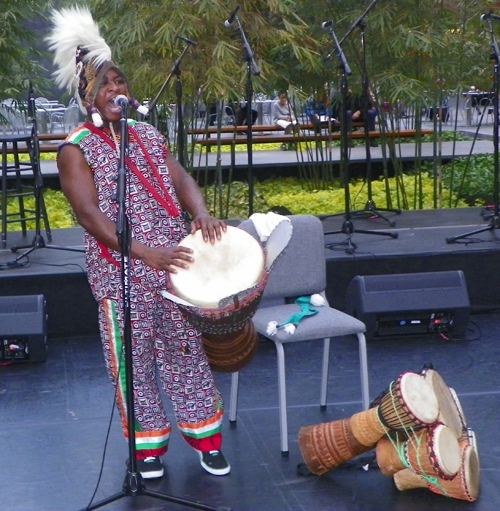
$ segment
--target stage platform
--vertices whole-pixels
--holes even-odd
[[[326,160],[331,162],[333,169],[339,170],[341,154],[340,147],[333,147],[320,153],[312,148],[310,153],[304,151],[252,150],[252,174],[255,179],[261,181],[272,178],[288,176],[298,177],[301,171],[318,165]],[[221,152],[220,159],[216,151],[194,155],[192,165],[193,174],[202,185],[205,181],[205,173],[212,177],[219,164],[223,174],[223,179],[231,173],[232,180],[248,181],[248,155],[245,145],[240,145],[241,150],[235,152],[233,163],[230,152]],[[456,142],[444,142],[438,146],[442,161],[447,162],[453,157],[466,157],[472,154],[490,154],[494,151],[491,139],[491,127],[485,127],[475,140],[473,131],[463,131],[471,140]],[[403,143],[398,146],[398,160],[405,166],[412,166],[418,150],[422,159],[431,161],[435,158],[436,148],[432,142],[426,142],[417,146],[413,143]],[[357,146],[349,149],[349,171],[352,177],[365,178],[367,154],[365,146]],[[59,189],[59,179],[56,160],[43,160],[40,164],[46,187]],[[376,178],[383,173],[383,166],[389,155],[380,147],[370,148],[372,177]],[[389,169],[392,165],[389,159],[388,163]]]
[[[345,220],[343,215],[323,217],[328,279],[327,296],[332,306],[344,310],[346,287],[356,275],[379,275],[457,270],[464,271],[472,309],[482,311],[500,308],[500,274],[497,270],[500,264],[500,233],[482,218],[480,208],[456,209],[394,212],[380,212],[396,224],[393,228],[381,218],[370,218],[365,215],[350,214],[350,219],[355,231],[349,239],[356,248],[350,253],[346,252],[348,237],[345,233],[328,234],[342,230]],[[44,294],[47,302],[49,336],[89,335],[97,333],[96,306],[86,279],[83,252],[74,252],[83,248],[83,230],[79,228],[52,230],[52,244],[48,243],[46,233],[41,231],[48,247],[32,250],[25,248],[13,253],[10,247],[28,245],[34,240],[31,232],[25,239],[17,232],[8,232],[8,248],[0,251],[0,296]],[[446,239],[483,228],[487,231],[449,244]],[[379,232],[384,234],[360,234],[359,230]],[[397,239],[386,234],[397,234]],[[231,221],[231,225],[237,225],[238,221]]]
[[[227,412],[224,418],[222,450],[232,466],[231,474],[220,478],[203,472],[197,454],[185,443],[174,423],[168,452],[163,458],[165,477],[146,482],[147,490],[197,503],[203,507],[192,507],[147,496],[125,497],[102,507],[106,511],[184,511],[191,509],[250,511],[488,511],[500,509],[498,460],[500,405],[498,378],[500,322],[499,311],[471,314],[463,340],[429,335],[414,337],[395,336],[367,342],[370,394],[372,400],[405,371],[420,371],[425,364],[432,364],[459,398],[467,424],[476,435],[481,468],[479,500],[472,503],[435,494],[424,488],[398,492],[392,479],[383,475],[375,463],[373,450],[319,477],[298,470],[303,460],[297,437],[302,427],[346,419],[361,411],[358,343],[353,339],[335,339],[331,345],[328,385],[328,406],[322,410],[319,405],[322,344],[316,341],[289,343],[286,348],[289,457],[280,455],[276,350],[272,342],[261,341],[255,357],[240,373],[237,424],[229,424]],[[75,511],[85,509],[95,494],[94,504],[120,493],[124,481],[128,451],[122,435],[118,413],[113,412],[114,393],[104,366],[99,335],[82,335],[96,329],[96,310],[84,277],[83,254],[43,248],[29,254],[29,264],[23,268],[5,268],[14,256],[8,249],[1,252],[0,295],[44,293],[47,298],[50,331],[47,360],[43,363],[0,364],[0,439],[2,494],[2,509],[10,511]],[[347,255],[342,244],[335,250],[325,249],[328,259],[329,296],[333,303],[342,302],[344,285],[355,273],[387,273],[459,268],[465,270],[473,304],[478,308],[498,306],[498,239],[496,231],[481,233],[468,244],[446,244],[445,238],[483,225],[478,210],[407,212],[395,216],[397,239],[354,233],[355,253]],[[82,229],[54,231],[54,243],[77,248],[81,243]],[[230,400],[231,374],[215,373],[215,378],[227,408]],[[384,229],[383,223],[379,220],[354,220],[357,228]],[[338,228],[343,218],[333,217],[324,220],[325,230]],[[326,235],[325,242],[344,242],[344,235]],[[165,408],[173,420],[172,407],[165,396]]]

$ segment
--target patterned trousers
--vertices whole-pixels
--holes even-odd
[[[223,404],[215,383],[199,334],[188,322],[175,303],[163,298],[154,291],[144,289],[137,283],[132,282],[130,296],[130,317],[134,398],[135,431],[137,458],[163,455],[167,450],[172,425],[163,408],[157,376],[172,404],[177,424],[185,440],[196,449],[202,451],[219,450],[221,442],[220,432],[223,415]],[[126,371],[124,355],[123,320],[123,300],[104,299],[99,302],[99,324],[107,369],[117,392],[117,405],[120,412],[125,437],[128,439],[126,387]]]

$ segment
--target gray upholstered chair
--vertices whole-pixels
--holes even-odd
[[[283,455],[288,455],[288,440],[285,359],[284,344],[313,340],[322,340],[323,352],[320,404],[322,408],[326,407],[330,338],[334,338],[354,335],[358,337],[361,374],[362,404],[364,410],[369,408],[369,392],[366,344],[364,333],[366,329],[364,323],[355,318],[328,306],[314,307],[319,313],[303,319],[298,325],[294,334],[287,334],[280,328],[275,336],[266,333],[269,321],[276,321],[280,324],[288,320],[293,314],[301,311],[298,305],[294,304],[292,298],[321,294],[325,299],[326,277],[326,263],[323,228],[321,222],[317,217],[305,215],[290,216],[293,227],[292,237],[287,247],[274,264],[258,310],[252,319],[258,333],[274,342],[277,350],[281,450]],[[229,417],[231,423],[236,423],[238,386],[238,372],[232,374]],[[251,220],[245,220],[239,226],[258,239],[257,232]],[[316,371],[318,367],[312,366],[310,371]],[[292,303],[287,303],[291,297]]]

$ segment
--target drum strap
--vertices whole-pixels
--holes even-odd
[[[138,168],[130,158],[126,157],[126,163],[134,174],[141,182],[144,186],[166,210],[170,216],[179,217],[180,213],[164,184],[162,179],[158,171],[157,165],[153,162],[151,157],[140,139],[140,137],[131,126],[128,126],[128,131],[133,137],[139,146],[146,159],[151,170],[155,175],[158,184],[161,190],[162,194],[160,194]],[[98,136],[111,147],[115,149],[114,141],[102,130],[97,128],[92,123],[85,123],[85,127],[89,129],[93,133]]]

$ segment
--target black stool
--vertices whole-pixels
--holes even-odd
[[[26,222],[36,220],[38,213],[43,220],[46,232],[50,232],[47,214],[42,194],[40,189],[40,210],[25,208],[24,197],[35,196],[37,183],[41,183],[40,169],[34,157],[33,148],[33,141],[31,135],[0,135],[0,142],[2,146],[2,174],[1,217],[1,248],[6,248],[7,238],[7,227],[8,223],[20,222],[24,238],[26,234]],[[19,212],[7,213],[7,199],[18,198]],[[19,157],[20,151],[19,144],[24,145],[30,157],[29,161],[20,161]],[[13,154],[14,162],[7,162],[7,154]],[[33,181],[34,185],[23,183],[25,177]]]

